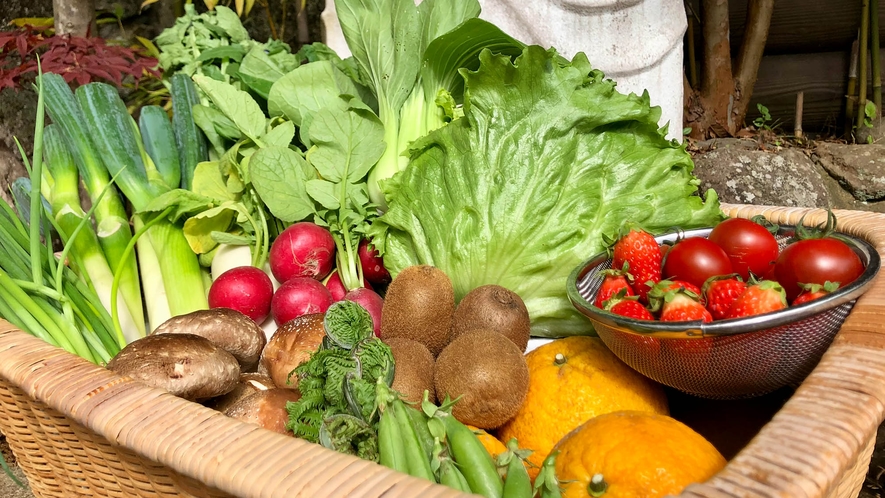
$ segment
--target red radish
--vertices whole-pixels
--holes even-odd
[[[293,319],[306,314],[324,313],[333,302],[332,296],[328,289],[320,282],[308,277],[295,277],[286,281],[274,294],[271,304],[271,313],[276,324],[280,326]]]
[[[348,292],[344,299],[355,302],[367,310],[372,318],[375,337],[380,337],[381,319],[382,315],[383,299],[377,293],[370,289],[366,288],[359,288]]]
[[[335,262],[335,242],[330,232],[324,228],[309,222],[300,222],[287,227],[274,241],[269,252],[269,262],[271,270],[274,276],[281,284],[295,277],[308,277],[321,280],[331,272]]]
[[[391,276],[387,269],[384,267],[382,258],[378,255],[378,251],[374,247],[370,247],[368,240],[362,240],[359,245],[358,250],[358,255],[365,279],[372,283],[379,285],[388,284],[391,280]]]
[[[274,286],[269,276],[261,270],[252,266],[241,266],[233,268],[222,273],[212,282],[208,295],[208,303],[210,308],[230,308],[241,312],[260,325],[270,312],[272,298],[274,294]]]
[[[341,280],[338,270],[336,269],[327,277],[324,283],[329,290],[335,302],[342,300],[348,292]],[[372,287],[367,280],[363,282],[365,288],[372,289]]]

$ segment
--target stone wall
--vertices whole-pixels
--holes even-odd
[[[694,151],[695,173],[701,181],[700,190],[714,189],[722,202],[751,204],[862,210],[885,213],[885,145],[875,144],[854,145],[822,142],[803,147],[761,146],[756,140],[718,139],[699,143]]]

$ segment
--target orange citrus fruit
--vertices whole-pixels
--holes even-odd
[[[608,498],[656,498],[680,493],[687,484],[706,481],[725,466],[726,461],[714,446],[688,426],[668,416],[644,412],[625,411],[606,414],[593,418],[563,438],[553,450],[559,452],[554,466],[565,498],[586,498],[590,496]]]
[[[527,396],[518,413],[495,432],[501,442],[516,437],[520,447],[534,451],[527,460],[535,466],[528,468],[532,480],[536,477],[544,460],[558,441],[571,431],[595,416],[615,411],[632,410],[668,414],[667,400],[661,386],[638,373],[619,360],[597,337],[577,336],[556,340],[537,348],[526,355],[530,378]]]
[[[492,457],[495,461],[499,455],[507,450],[506,446],[498,439],[484,430],[471,425],[466,425],[475,434],[482,444]]]

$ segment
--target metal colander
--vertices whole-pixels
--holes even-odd
[[[635,370],[660,383],[699,397],[718,399],[746,398],[762,395],[788,385],[797,385],[810,373],[830,344],[859,296],[872,284],[880,265],[879,255],[871,245],[862,240],[840,234],[860,257],[866,269],[856,281],[822,298],[797,306],[774,312],[747,318],[709,322],[653,322],[629,319],[600,309],[592,305],[602,279],[597,270],[610,269],[611,261],[605,253],[597,255],[577,267],[568,278],[568,295],[574,306],[591,321],[599,336],[615,355]],[[678,237],[707,236],[712,228],[707,228],[657,236],[658,242],[674,242]],[[782,249],[794,232],[794,227],[781,227],[776,236]]]

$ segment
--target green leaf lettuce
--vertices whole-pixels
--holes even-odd
[[[519,293],[528,307],[534,336],[553,337],[593,333],[590,323],[573,308],[566,295],[566,280],[570,272],[585,259],[604,250],[603,234],[614,235],[625,220],[635,221],[654,232],[716,224],[722,217],[716,193],[708,190],[705,203],[697,193],[698,180],[692,175],[693,163],[683,146],[666,140],[657,125],[661,109],[650,106],[648,95],[620,94],[601,72],[592,69],[585,55],[579,53],[570,63],[562,66],[556,53],[531,45],[515,60],[483,50],[478,71],[461,70],[465,82],[464,115],[413,143],[410,166],[382,185],[390,209],[371,226],[375,243],[383,250],[385,264],[394,276],[409,265],[430,264],[442,269],[452,280],[458,300],[475,287],[495,283]]]

